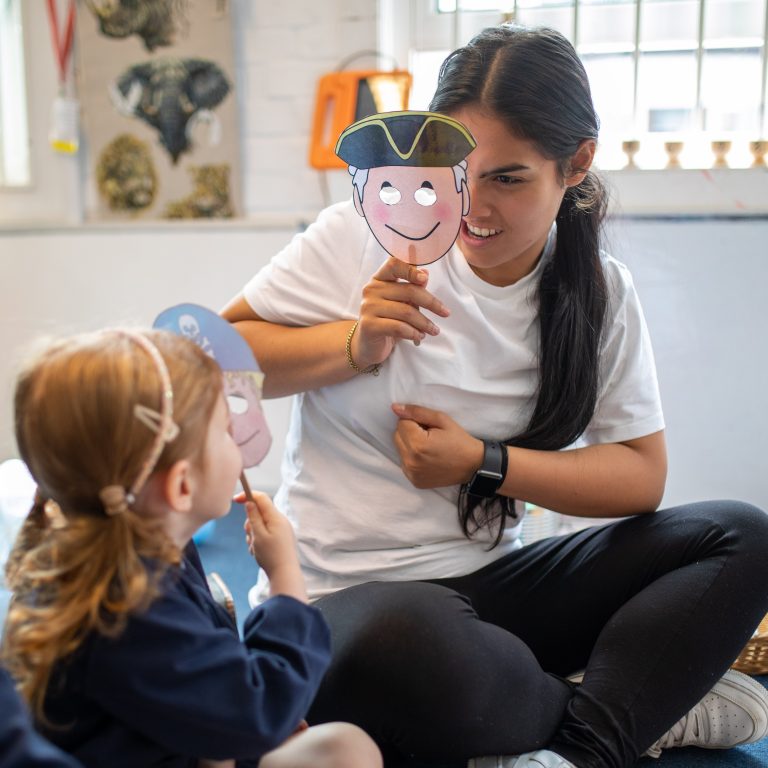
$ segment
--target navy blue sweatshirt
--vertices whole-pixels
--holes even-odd
[[[33,728],[30,716],[24,703],[15,690],[12,679],[5,669],[0,668],[0,767],[5,768],[78,768],[79,764],[72,758],[45,741]]]
[[[47,737],[89,767],[130,768],[195,766],[197,758],[223,759],[234,758],[245,765],[255,762],[290,736],[307,711],[330,660],[330,632],[319,610],[287,596],[275,596],[250,612],[245,621],[242,642],[230,614],[212,599],[196,548],[190,544],[180,567],[172,567],[162,580],[162,593],[144,613],[131,616],[124,632],[112,639],[94,633],[67,663],[59,664],[48,688],[45,713],[55,727],[40,726]]]

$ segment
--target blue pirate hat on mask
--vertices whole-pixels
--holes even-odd
[[[243,337],[237,332],[233,326],[218,314],[207,308],[196,304],[187,303],[168,308],[158,315],[153,324],[154,328],[168,330],[178,335],[184,336],[193,341],[218,363],[222,371],[250,371],[261,372],[252,351]]]
[[[346,128],[339,138],[335,150],[338,157],[354,168],[367,169],[388,166],[417,166],[436,167],[457,165],[475,148],[476,144],[469,130],[461,123],[447,116],[432,112],[404,111],[371,115],[356,122]]]

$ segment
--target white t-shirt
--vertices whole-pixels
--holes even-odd
[[[418,490],[403,476],[393,438],[397,420],[390,407],[393,402],[417,404],[445,412],[472,435],[503,440],[524,430],[534,407],[537,384],[538,330],[536,292],[542,267],[554,251],[555,227],[535,271],[511,286],[499,287],[485,282],[472,271],[457,246],[430,267],[428,289],[451,310],[449,318],[431,318],[441,327],[438,337],[427,336],[420,346],[400,341],[377,375],[359,375],[345,382],[295,396],[276,504],[296,526],[301,561],[312,598],[370,580],[409,580],[447,577],[471,573],[519,546],[519,525],[508,528],[499,547],[488,551],[491,536],[485,531],[468,540],[462,533],[457,514],[458,487]],[[363,287],[388,257],[350,202],[330,206],[305,232],[298,235],[245,286],[244,297],[259,317],[284,325],[303,326],[358,317]],[[594,417],[578,444],[617,442],[647,435],[664,428],[650,339],[629,271],[612,257],[602,257],[610,294],[601,359],[601,387]]]

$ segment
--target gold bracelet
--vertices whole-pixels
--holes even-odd
[[[379,375],[380,364],[375,364],[366,369],[360,368],[353,360],[351,352],[351,346],[352,338],[359,324],[359,319],[353,325],[347,335],[345,349],[348,365],[359,374],[373,374],[375,377]]]

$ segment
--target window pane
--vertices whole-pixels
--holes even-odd
[[[554,0],[518,0],[516,18],[519,23],[531,26],[546,26],[556,29],[569,39],[573,38],[574,16],[574,5],[572,1]]]
[[[612,55],[586,55],[582,57],[590,82],[594,104],[601,123],[601,136],[605,137],[609,134],[628,136],[634,135],[635,129],[633,111],[633,57],[631,53]]]
[[[645,0],[642,4],[641,17],[640,44],[642,50],[677,49],[690,49],[698,47],[698,32],[699,4],[698,0]]]
[[[704,126],[706,130],[717,131],[743,131],[758,132],[758,106],[760,98],[761,80],[761,61],[760,50],[747,51],[719,50],[704,52],[702,67],[702,103],[704,111]]]
[[[410,70],[413,74],[413,82],[409,100],[409,108],[416,110],[427,110],[436,87],[439,70],[442,63],[449,53],[448,49],[440,51],[412,51]]]
[[[506,10],[511,10],[514,1],[506,3],[502,2],[490,2],[487,0],[460,0],[460,11],[483,11]],[[457,6],[457,0],[438,0],[437,7],[439,12],[444,12],[449,13],[455,11]]]
[[[705,6],[704,35],[704,46],[708,48],[719,47],[755,47],[761,45],[764,26],[765,0],[708,0]]]
[[[638,91],[638,122],[640,127],[650,131],[681,131],[696,127],[694,121],[696,102],[696,55],[694,50],[690,52],[646,53],[641,55],[639,66]]]
[[[607,52],[630,51],[634,49],[636,6],[634,0],[622,0],[610,2],[603,0],[581,0],[579,7],[579,32],[578,49],[581,54],[603,51]]]
[[[30,183],[30,175],[24,58],[20,0],[5,0],[0,3],[0,184],[9,185],[25,185]]]

